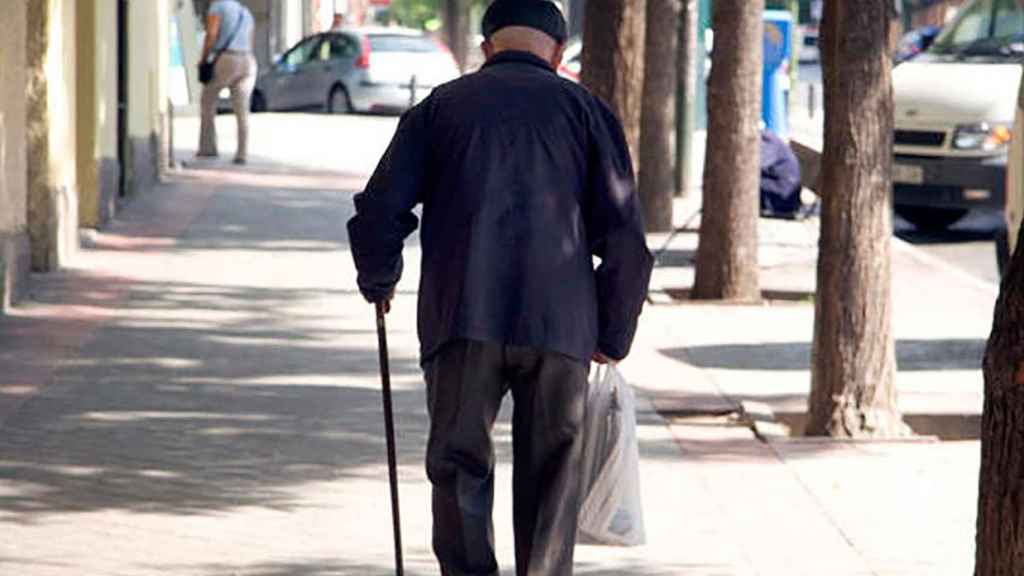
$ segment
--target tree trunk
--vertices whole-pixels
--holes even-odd
[[[680,12],[676,69],[677,79],[677,101],[676,110],[677,116],[676,181],[676,195],[684,197],[688,195],[693,181],[693,140],[697,116],[698,74],[700,59],[705,56],[699,53],[698,35],[700,30],[699,21],[699,5],[697,0],[682,0]]]
[[[895,387],[895,349],[891,329],[891,179],[893,135],[893,100],[891,80],[890,20],[891,0],[829,0],[826,5],[821,38],[825,96],[825,135],[821,180],[823,196],[817,277],[816,314],[814,332],[812,386],[807,434],[841,437],[887,437],[905,435],[908,431],[898,411]]]
[[[469,0],[444,0],[444,28],[446,41],[455,59],[460,69],[465,72],[469,54],[470,4]]]
[[[1016,576],[1024,570],[1024,481],[1024,418],[1024,247],[1019,242],[1004,274],[1001,292],[995,309],[993,326],[984,358],[985,397],[981,433],[982,450],[976,542],[976,576]]]
[[[713,28],[722,32],[715,35],[711,72],[708,84],[708,138],[704,172],[703,208],[693,297],[699,299],[719,299],[741,301],[756,301],[760,299],[757,226],[759,217],[760,133],[762,83],[763,23],[764,0],[715,0],[713,16]]]
[[[646,0],[588,0],[585,6],[582,81],[592,92],[609,104],[622,123],[634,163],[634,168],[638,168],[643,79],[646,5]]]
[[[669,231],[672,227],[673,199],[675,190],[674,173],[674,145],[676,94],[676,69],[679,5],[679,0],[647,0],[646,13],[644,81],[642,97],[640,148],[639,193],[647,230],[653,232]]]

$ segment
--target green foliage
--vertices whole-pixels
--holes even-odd
[[[395,21],[401,25],[409,27],[434,31],[441,27],[443,19],[443,9],[446,3],[453,0],[392,0],[390,11]],[[474,14],[482,14],[484,8],[490,4],[491,0],[454,0],[467,4]]]
[[[395,20],[401,25],[421,29],[427,29],[429,23],[433,20],[439,20],[440,10],[442,0],[393,0],[390,6],[390,10]]]

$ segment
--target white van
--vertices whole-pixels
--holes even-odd
[[[1007,160],[1024,61],[1024,0],[975,0],[965,6],[929,49],[915,59],[898,66],[893,71],[895,118],[894,206],[899,215],[922,229],[944,229],[975,208],[1003,209],[1005,205]]]

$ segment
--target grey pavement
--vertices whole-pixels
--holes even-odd
[[[160,574],[285,576],[392,574],[389,508],[373,317],[357,293],[343,224],[351,212],[351,199],[394,129],[394,118],[261,114],[254,119],[253,164],[240,169],[230,165],[230,117],[221,117],[226,160],[193,164],[129,206],[109,229],[92,235],[70,271],[34,278],[33,298],[0,325],[0,574],[35,576]],[[756,399],[797,420],[808,394],[815,222],[762,222],[764,284],[782,299],[763,306],[698,305],[677,299],[691,283],[694,233],[676,236],[655,273],[655,302],[645,312],[634,353],[622,370],[640,390],[640,433],[647,546],[631,549],[578,547],[578,573],[592,575],[951,575],[971,572],[978,453],[969,422],[980,410],[980,353],[990,320],[995,288],[899,243],[894,251],[900,406],[927,422],[942,414],[964,425],[967,440],[854,443],[778,438],[763,443],[737,415],[739,401]],[[414,330],[418,251],[414,240],[407,247],[408,269],[390,318],[407,574],[437,575],[430,551],[429,486],[422,466],[427,422]],[[502,574],[512,574],[510,431],[507,410],[495,430],[499,458],[495,520]],[[179,160],[187,158],[195,124],[184,118],[178,125]],[[681,202],[680,217],[694,205]]]

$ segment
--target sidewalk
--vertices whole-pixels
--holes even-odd
[[[279,168],[258,160],[241,171],[216,163],[185,171],[134,204],[84,250],[73,271],[34,279],[33,301],[0,322],[0,575],[363,576],[393,574],[386,470],[372,311],[357,294],[343,225],[363,177]],[[765,401],[780,414],[797,414],[806,405],[813,306],[807,296],[758,308],[692,304],[667,297],[690,283],[695,234],[682,234],[673,241],[654,277],[659,303],[646,309],[634,354],[622,369],[641,391],[640,428],[648,546],[626,550],[579,547],[578,575],[959,575],[971,573],[978,442],[845,443],[780,439],[762,443],[735,415],[741,400]],[[926,421],[937,413],[976,418],[981,400],[980,357],[995,293],[900,246],[894,252],[901,405]],[[389,323],[397,418],[407,574],[437,575],[430,549],[429,486],[422,466],[427,424],[414,328],[418,251],[414,241],[407,247],[407,270]],[[764,286],[786,293],[807,293],[813,288],[815,225],[765,220],[762,227]],[[498,458],[495,524],[503,574],[512,574],[509,406],[495,431]]]

